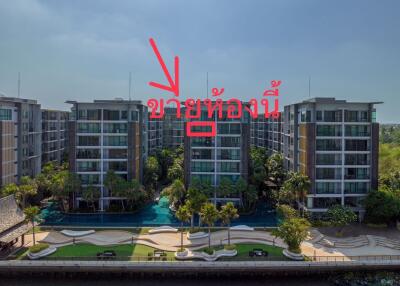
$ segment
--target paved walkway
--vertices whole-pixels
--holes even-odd
[[[68,245],[74,243],[89,243],[97,245],[108,245],[129,244],[133,243],[146,245],[152,247],[168,251],[175,251],[179,249],[181,244],[181,233],[166,233],[144,234],[132,234],[131,232],[119,230],[107,230],[103,231],[99,231],[93,234],[83,236],[74,238],[66,236],[57,231],[43,232],[39,234],[37,240],[58,246]],[[231,231],[231,243],[258,243],[268,245],[275,245],[286,249],[286,245],[281,239],[273,237],[269,232],[263,231]],[[200,249],[208,246],[208,237],[192,240],[187,239],[185,232],[182,240],[184,247],[194,250]],[[220,230],[211,233],[211,245],[215,246],[227,243],[227,230]]]

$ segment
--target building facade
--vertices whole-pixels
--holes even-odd
[[[9,97],[0,97],[0,109],[2,114],[1,125],[2,132],[1,149],[1,163],[2,185],[13,182],[18,182],[22,176],[29,176],[34,177],[41,172],[41,155],[42,141],[41,139],[42,133],[40,105],[34,100]]]
[[[233,184],[241,177],[246,180],[248,179],[248,168],[250,141],[250,118],[248,113],[244,111],[244,116],[239,119],[228,119],[226,110],[223,111],[222,118],[218,118],[216,110],[210,120],[208,117],[207,110],[204,106],[201,111],[201,118],[198,120],[193,120],[190,122],[201,121],[206,122],[214,121],[216,129],[216,137],[188,137],[188,128],[189,121],[185,122],[184,137],[184,165],[185,185],[189,186],[192,179],[197,177],[200,181],[208,183],[216,189],[220,183],[224,178],[229,179]],[[213,198],[215,202],[222,201],[240,201],[239,196],[228,198],[221,198],[215,190]],[[206,127],[192,127],[191,130],[196,132],[205,131],[211,131]]]
[[[141,181],[143,176],[143,168],[148,153],[147,134],[148,119],[147,108],[139,101],[127,101],[120,99],[114,100],[96,100],[90,103],[72,101],[67,102],[73,104],[68,125],[69,149],[69,165],[71,171],[77,173],[81,180],[83,193],[89,185],[100,190],[101,196],[98,204],[100,210],[105,210],[111,201],[122,199],[115,196],[103,185],[107,173],[110,169],[126,180],[137,179]],[[74,206],[78,207],[81,200],[81,194],[77,193],[74,196]]]
[[[283,118],[283,151],[286,169],[306,174],[311,179],[311,186],[306,203],[303,207],[316,216],[323,214],[330,207],[338,204],[350,207],[362,217],[364,213],[362,204],[369,191],[377,188],[378,178],[379,125],[375,121],[376,116],[374,106],[377,103],[349,102],[332,98],[316,98],[285,106]]]
[[[67,132],[68,112],[55,110],[42,109],[41,113],[42,119],[42,165],[48,162],[53,161],[61,164],[67,153]]]
[[[184,142],[184,120],[183,115],[180,119],[176,116],[177,108],[165,107],[165,113],[162,126],[163,130],[163,147],[165,148],[174,149],[180,146],[183,146]],[[181,114],[184,114],[185,110],[184,108],[181,108]]]
[[[282,114],[283,113],[279,112],[279,117],[275,118],[269,117],[270,118],[265,118],[264,114],[260,114],[257,118],[251,118],[251,145],[257,147],[265,148],[268,152],[269,156],[270,155],[275,152],[281,153],[283,149],[283,119]]]
[[[163,128],[164,120],[162,119],[151,119],[148,112],[148,132],[147,130],[148,138],[148,151],[151,155],[155,154],[156,150],[159,150],[163,148]]]

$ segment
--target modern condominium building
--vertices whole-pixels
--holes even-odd
[[[66,148],[67,144],[67,128],[68,112],[55,110],[42,109],[41,113],[42,119],[42,165],[48,162],[53,161],[61,163],[67,152]]]
[[[246,181],[248,177],[248,166],[250,142],[250,120],[248,112],[244,112],[242,118],[238,119],[228,119],[226,110],[224,109],[222,118],[218,119],[217,110],[214,114],[212,119],[208,119],[206,107],[203,107],[201,113],[201,119],[191,120],[190,122],[195,122],[199,121],[208,122],[215,122],[216,132],[216,137],[188,137],[187,129],[190,121],[185,122],[184,139],[184,163],[185,183],[188,187],[192,179],[198,177],[201,181],[209,183],[216,188],[225,177],[234,183],[242,176]],[[214,192],[214,199],[216,202],[226,200],[237,201],[241,200],[238,196],[234,198],[223,198],[218,196],[217,192]],[[190,129],[195,132],[204,131],[210,131],[210,128],[197,126],[192,126]]]
[[[101,189],[101,196],[98,209],[102,210],[106,209],[111,201],[122,199],[113,195],[104,185],[105,176],[110,169],[127,180],[136,179],[142,180],[144,163],[147,156],[147,118],[148,120],[147,109],[140,101],[127,101],[120,99],[114,100],[96,100],[92,102],[83,102],[69,101],[73,106],[68,125],[69,143],[69,158],[70,170],[78,174],[82,182],[83,192],[88,185]],[[81,194],[74,194],[74,205],[78,207],[81,200]]]
[[[285,167],[289,170],[298,171],[308,175],[312,184],[305,206],[301,206],[317,216],[323,213],[331,206],[338,204],[347,206],[358,212],[361,219],[364,213],[362,203],[367,193],[372,189],[377,188],[378,178],[379,125],[375,121],[376,116],[374,106],[375,102],[348,102],[331,98],[315,98],[284,107],[283,123],[283,151],[285,159]]]
[[[13,182],[18,182],[22,176],[29,176],[33,177],[40,173],[41,169],[41,150],[42,146],[41,135],[41,119],[40,104],[33,100],[9,97],[0,97],[1,147],[1,172],[1,185]]]
[[[164,120],[162,119],[151,119],[149,115],[151,113],[148,113],[149,118],[148,119],[148,132],[147,130],[148,136],[148,150],[149,154],[155,154],[155,151],[163,148],[163,128]]]
[[[264,114],[260,114],[256,119],[251,118],[251,146],[261,147],[266,149],[270,155],[274,152],[282,152],[283,144],[282,129],[283,131],[282,113],[280,112],[278,118],[271,118],[273,117],[265,118]]]
[[[181,118],[177,118],[176,114],[177,108],[165,107],[165,114],[162,127],[163,129],[163,147],[166,148],[174,149],[180,146],[183,146],[184,140],[184,120],[183,115]],[[184,108],[181,108],[181,114],[184,114],[185,111]]]

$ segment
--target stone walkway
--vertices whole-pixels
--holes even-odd
[[[99,231],[93,234],[83,236],[74,238],[66,236],[57,231],[43,232],[39,234],[37,240],[51,244],[58,247],[75,243],[88,243],[96,245],[111,245],[130,244],[132,243],[145,245],[167,251],[175,251],[180,248],[181,238],[181,233],[166,233],[144,234],[132,234],[131,232],[119,230],[106,230],[104,231]],[[231,243],[258,243],[268,245],[274,245],[279,247],[286,248],[286,244],[281,239],[273,237],[269,232],[261,231],[231,231]],[[191,250],[197,250],[208,246],[208,237],[192,240],[188,240],[184,232],[183,241],[183,246]],[[214,246],[227,243],[227,230],[220,230],[211,233],[211,245]]]
[[[344,257],[348,259],[352,256],[365,256],[400,255],[400,240],[382,236],[368,235],[361,235],[350,237],[336,238],[338,237],[327,236],[323,234],[316,229],[311,229],[309,238],[301,245],[303,254],[311,257],[316,256]]]

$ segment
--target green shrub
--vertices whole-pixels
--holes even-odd
[[[196,227],[189,229],[189,233],[192,234],[198,232],[202,231],[201,230],[199,227]]]
[[[232,244],[228,245],[224,245],[224,249],[227,250],[235,250],[236,249],[236,245],[235,244]]]
[[[206,248],[202,251],[210,255],[212,255],[214,253],[214,249],[210,248]]]
[[[37,253],[46,249],[49,248],[49,244],[45,243],[40,243],[30,247],[29,250],[32,253]]]

